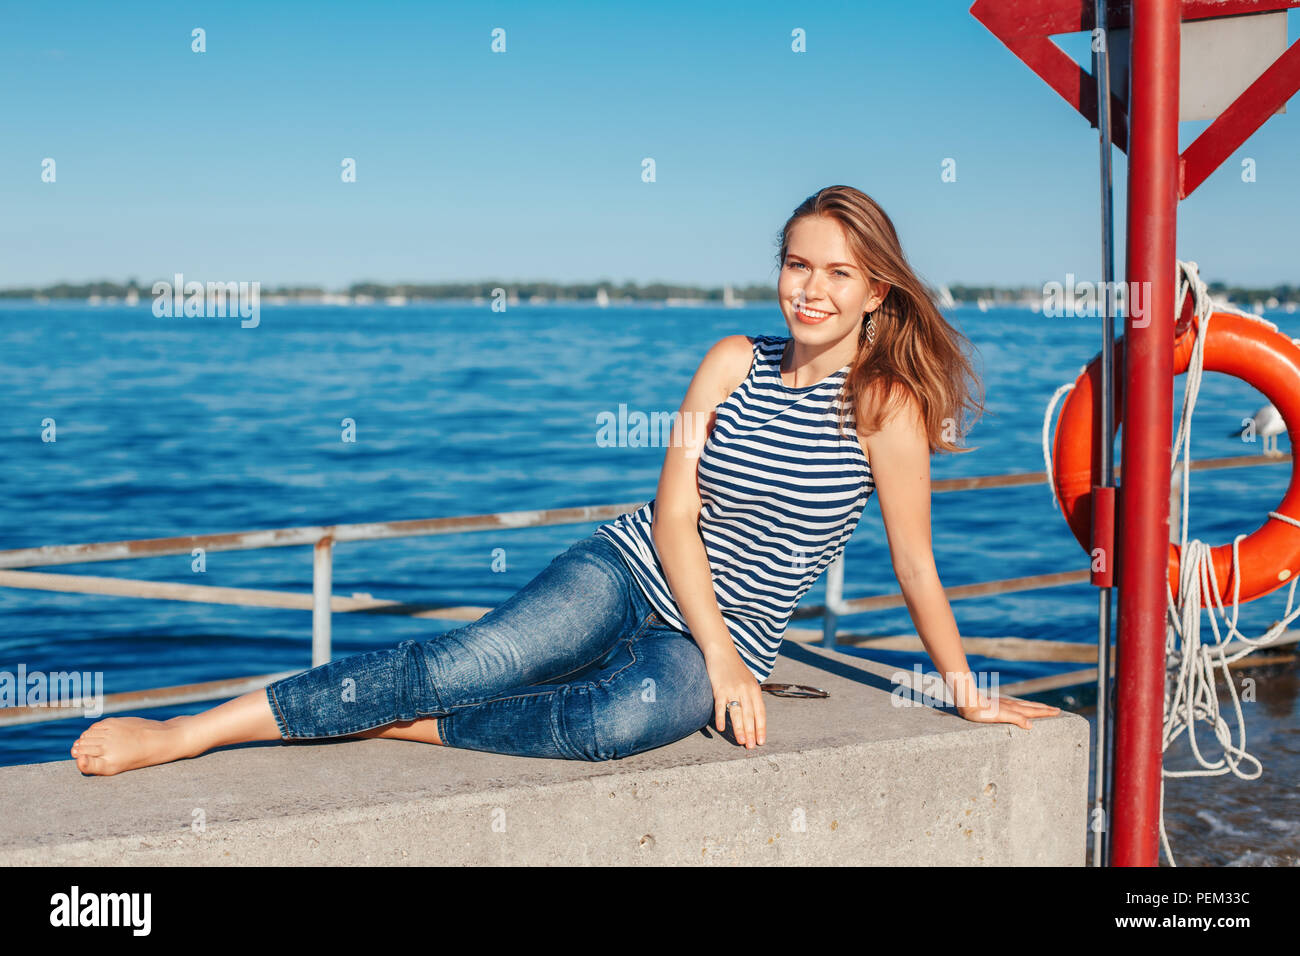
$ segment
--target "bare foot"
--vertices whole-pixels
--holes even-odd
[[[135,717],[112,717],[93,723],[73,745],[70,751],[81,773],[95,775],[113,775],[126,771],[172,761],[192,755],[185,729],[185,717],[161,721]]]

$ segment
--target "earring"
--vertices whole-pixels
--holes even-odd
[[[869,345],[874,346],[876,334],[876,328],[874,318],[874,314],[864,313],[864,317],[867,321],[864,327],[864,334],[868,341]]]

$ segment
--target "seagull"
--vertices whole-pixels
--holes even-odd
[[[1264,438],[1264,454],[1280,456],[1281,453],[1277,445],[1277,436],[1287,431],[1287,424],[1274,405],[1270,403],[1257,410],[1250,419],[1244,420],[1243,427],[1231,433],[1227,437],[1240,438],[1244,441],[1253,441],[1256,434]]]

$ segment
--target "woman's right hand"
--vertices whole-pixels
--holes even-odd
[[[749,749],[766,742],[765,707],[760,686],[733,646],[727,652],[705,661],[715,699],[715,724],[719,733],[725,732],[725,720],[730,717],[737,742]],[[727,712],[730,701],[739,701],[739,706],[732,706]]]

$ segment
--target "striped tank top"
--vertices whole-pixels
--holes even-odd
[[[753,340],[754,359],[746,379],[716,410],[715,424],[696,461],[701,504],[698,527],[707,555],[719,608],[741,658],[760,684],[771,673],[792,612],[826,567],[844,550],[874,489],[874,479],[851,422],[845,424],[845,438],[838,435],[839,392],[850,366],[845,366],[814,385],[794,388],[783,383],[779,366],[789,338],[764,335]],[[651,532],[655,501],[600,526],[596,532],[614,541],[651,604],[670,627],[689,632],[663,571]]]

